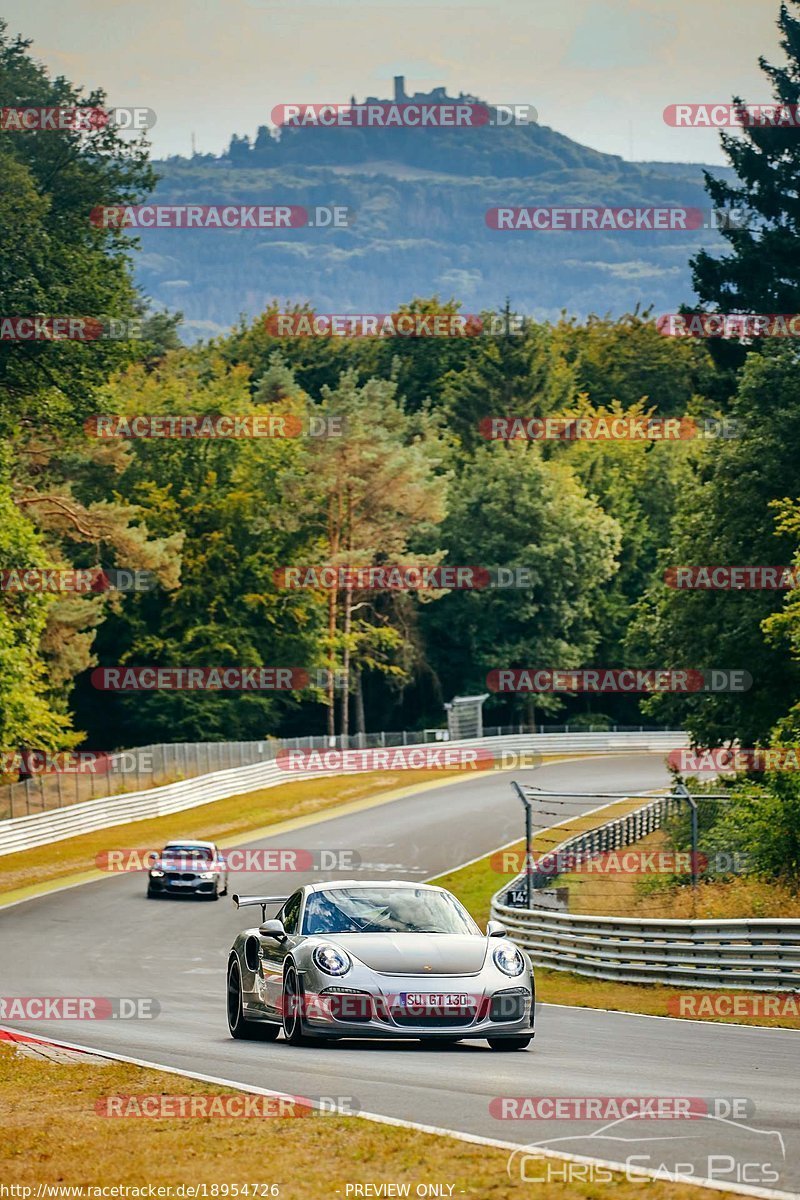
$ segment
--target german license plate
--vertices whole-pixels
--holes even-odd
[[[408,1008],[421,1008],[430,1009],[453,1008],[462,1009],[469,1006],[469,996],[463,993],[435,993],[431,994],[419,993],[407,993],[400,996],[402,1006]]]
[[[188,880],[175,880],[171,882],[171,886],[176,887],[190,887],[194,885],[194,881]]]

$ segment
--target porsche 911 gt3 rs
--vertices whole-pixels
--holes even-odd
[[[465,1039],[487,1039],[493,1050],[515,1050],[527,1047],[534,1033],[534,979],[529,957],[509,940],[500,924],[490,922],[485,936],[456,898],[443,888],[400,881],[338,881],[304,885],[290,896],[233,897],[237,907],[261,905],[262,925],[239,932],[229,955],[227,981],[227,1016],[233,1038],[277,1039],[281,1029],[289,1043],[298,1044],[307,1038],[405,1038],[453,1042]],[[266,920],[267,905],[282,904],[276,919]]]

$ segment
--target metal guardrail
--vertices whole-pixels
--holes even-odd
[[[22,781],[0,786],[0,820],[51,810],[98,798],[118,795],[273,758],[280,743],[265,739],[261,741],[153,744],[108,754],[99,754],[93,769],[44,771]]]
[[[40,772],[23,781],[0,785],[0,821],[62,807],[105,796],[109,797],[254,763],[273,760],[280,749],[366,749],[416,745],[449,740],[448,729],[428,729],[421,731],[386,731],[330,737],[323,735],[230,742],[186,742],[148,745],[100,756],[95,770]],[[483,737],[523,734],[570,733],[570,725],[534,726],[517,725],[485,728]],[[595,732],[659,732],[644,726],[614,726],[609,730],[598,728]],[[582,728],[573,732],[593,732]]]
[[[507,906],[501,898],[518,880],[513,881],[491,899],[491,918],[502,922],[515,942],[527,951],[535,965],[601,979],[629,982],[661,983],[708,988],[737,988],[764,991],[800,991],[800,918],[693,920],[604,917]],[[566,840],[547,854],[593,855],[629,845],[658,828],[677,808],[679,801],[671,795],[652,800],[632,813]]]
[[[284,770],[272,759],[217,772],[143,791],[85,801],[65,807],[0,821],[0,856],[104,828],[177,812],[227,797],[275,786],[281,783],[327,775],[353,773],[341,770]],[[549,734],[545,735],[520,734],[447,743],[450,748],[476,746],[489,749],[499,757],[504,753],[533,755],[576,752],[591,753],[646,751],[666,751],[686,745],[686,733],[674,732]]]
[[[308,778],[320,772],[284,772],[274,760],[184,780],[143,791],[81,802],[67,807],[7,820],[0,823],[0,856],[61,840],[84,833],[178,812],[230,796],[270,787],[287,780]]]
[[[679,814],[681,807],[681,799],[672,793],[656,797],[636,810],[613,819],[600,826],[575,835],[548,852],[545,856],[553,858],[560,854],[568,857],[577,865],[600,854],[619,849],[630,845],[660,828],[665,821]],[[535,876],[534,887],[538,887]]]

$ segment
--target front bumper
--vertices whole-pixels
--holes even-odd
[[[450,976],[437,979],[402,977],[359,988],[327,983],[318,991],[310,991],[310,980],[303,980],[303,1026],[315,1036],[326,1037],[433,1039],[441,1038],[480,1039],[508,1036],[533,1036],[535,995],[532,978],[524,976],[519,980],[506,979],[502,983],[477,980],[455,980]],[[402,998],[415,993],[426,995],[465,994],[468,1002],[463,1005],[435,1004],[408,1005]]]
[[[217,886],[217,879],[207,880],[201,880],[198,875],[190,872],[168,872],[162,877],[148,877],[148,889],[154,893],[166,895],[204,895],[213,894]]]

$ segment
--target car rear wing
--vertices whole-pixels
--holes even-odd
[[[288,895],[272,896],[241,896],[235,893],[231,898],[238,909],[247,906],[259,905],[262,910],[262,924],[266,919],[266,908],[269,903],[284,903],[289,897]]]

